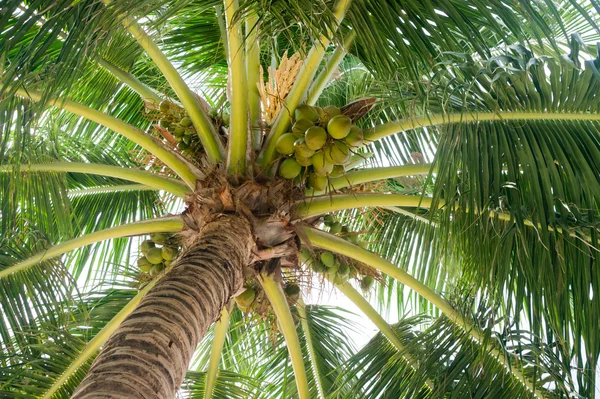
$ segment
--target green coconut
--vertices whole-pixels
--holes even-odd
[[[294,303],[299,299],[301,291],[300,287],[296,284],[289,284],[284,288],[285,293],[292,302]]]
[[[190,143],[191,145],[192,140],[192,136],[190,135],[184,135],[182,138],[182,142],[183,142],[189,145]]]
[[[162,257],[163,259],[168,261],[172,260],[176,257],[178,253],[178,249],[174,247],[167,246],[163,246],[161,250],[162,250]]]
[[[295,154],[295,158],[298,163],[302,166],[307,167],[312,165],[312,158],[306,158],[302,157],[297,154]]]
[[[345,277],[349,276],[350,270],[350,269],[349,265],[345,264],[340,264],[338,268],[338,274],[341,276]]]
[[[150,238],[155,244],[164,245],[168,239],[169,237],[167,234],[163,233],[152,233],[151,235],[150,233]]]
[[[159,126],[163,128],[167,128],[169,127],[171,123],[169,119],[167,118],[161,118],[159,122]]]
[[[366,291],[370,290],[373,286],[375,282],[375,280],[372,276],[368,275],[366,276],[364,276],[360,284],[362,289]]]
[[[307,146],[312,150],[318,150],[322,148],[325,144],[327,140],[327,132],[322,127],[316,126],[311,126],[305,133],[305,141]]]
[[[137,260],[137,264],[141,271],[144,272],[149,272],[152,267],[152,263],[145,257],[142,257]]]
[[[348,146],[344,142],[340,141],[335,141],[332,145],[328,146],[325,150],[325,159],[330,162],[337,165],[344,165],[348,160],[350,153]]]
[[[362,248],[364,249],[368,249],[369,243],[365,242],[366,241],[359,240],[357,244]]]
[[[337,115],[331,118],[327,124],[327,131],[329,135],[335,139],[344,139],[350,132],[352,125],[352,120],[348,117],[344,115]]]
[[[171,104],[171,102],[167,100],[164,100],[160,102],[159,107],[160,111],[164,113],[166,113],[170,110],[172,102]]]
[[[300,119],[296,121],[292,127],[292,133],[299,135],[303,137],[306,131],[310,128],[314,126],[314,125],[313,121],[306,119]]]
[[[358,147],[362,146],[364,139],[362,129],[355,125],[352,125],[349,133],[344,139],[347,144],[352,147]]]
[[[339,222],[335,222],[335,223],[331,225],[330,230],[329,232],[332,234],[337,234],[341,232],[342,228],[342,224]]]
[[[163,263],[162,262],[163,260],[161,248],[158,248],[154,247],[156,248],[151,248],[146,255],[146,257],[150,263],[155,264]]]
[[[347,275],[345,276],[341,275],[340,273],[336,273],[334,280],[334,284],[339,285],[343,284],[347,281],[348,277]]]
[[[149,250],[150,249],[155,247],[155,243],[151,240],[146,240],[142,242],[140,246],[140,251],[145,255]]]
[[[188,150],[190,147],[191,146],[187,143],[183,141],[180,141],[177,146],[179,150],[184,151],[184,150]],[[184,137],[186,137],[185,135]]]
[[[323,152],[319,152],[314,154],[312,158],[312,163],[314,171],[317,176],[324,177],[328,175],[333,169],[334,165],[326,160]]]
[[[290,133],[286,133],[281,135],[277,141],[276,145],[276,149],[280,154],[287,155],[294,153],[294,144],[297,139],[295,135]]]
[[[230,114],[228,113],[223,113],[222,118],[223,124],[227,126],[228,125],[230,124]]]
[[[331,105],[329,106],[324,107],[320,113],[320,121],[325,125],[334,117],[342,114],[340,108]]]
[[[318,111],[313,107],[309,105],[305,104],[300,104],[296,109],[294,115],[296,121],[302,119],[306,119],[312,122],[316,122],[319,118]]]
[[[308,177],[307,182],[307,183],[308,188],[313,188],[314,190],[321,191],[325,190],[327,186],[327,177],[325,176],[318,176],[313,172],[311,172]]]
[[[321,273],[325,271],[326,269],[325,265],[319,260],[315,260],[317,259],[313,260],[311,264],[311,268],[314,272]]]
[[[343,176],[345,173],[345,169],[343,165],[335,165],[332,171],[329,176],[335,178]]]
[[[154,276],[161,272],[164,268],[162,264],[154,264],[150,270],[149,272],[151,276]]]
[[[173,132],[173,136],[177,139],[183,139],[184,136],[185,138],[185,128],[179,125],[176,125],[182,129],[175,128]]]
[[[343,233],[347,233],[351,231],[350,230],[349,226],[345,225],[343,225],[342,228],[341,232]]]
[[[335,263],[335,259],[334,255],[330,252],[323,252],[320,257],[321,262],[328,268],[329,268],[333,267]]]
[[[256,294],[256,291],[252,288],[247,288],[246,290],[239,295],[235,297],[235,300],[238,305],[242,307],[247,308],[254,302]]]
[[[302,168],[300,164],[293,158],[286,158],[281,164],[279,168],[279,174],[284,178],[289,179],[293,179],[300,174]]]
[[[299,157],[309,158],[313,156],[315,152],[315,151],[309,148],[306,143],[304,138],[301,138],[296,140],[294,144],[295,150],[296,155],[301,156]]]
[[[333,215],[329,214],[324,217],[324,222],[326,226],[330,226],[334,224],[336,221],[335,217]]]
[[[183,127],[188,127],[192,126],[192,122],[191,118],[187,117],[183,117],[180,121],[180,125],[185,126]]]

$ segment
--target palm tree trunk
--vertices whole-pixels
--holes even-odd
[[[173,268],[148,294],[108,341],[92,366],[88,374],[74,394],[73,398],[158,398],[173,399],[182,382],[195,349],[211,324],[217,320],[223,307],[243,284],[242,268],[247,265],[250,258],[253,241],[249,223],[244,219],[236,216],[220,215],[201,229],[196,240],[182,256]]]

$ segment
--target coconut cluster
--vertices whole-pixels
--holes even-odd
[[[203,149],[200,141],[191,119],[187,114],[183,108],[178,106],[171,101],[165,100],[159,104],[158,109],[159,113],[157,117],[158,123],[160,127],[168,131],[174,138],[177,142],[177,147],[184,156],[196,155],[202,153]],[[215,126],[224,126],[229,125],[229,114],[220,114],[216,109],[212,109],[209,114]]]
[[[234,298],[237,306],[241,311],[246,312],[254,311],[263,315],[267,314],[271,307],[271,305],[259,284],[255,280],[246,281],[245,289],[243,292]],[[301,291],[300,287],[295,283],[287,283],[284,288],[284,292],[286,296],[289,305],[292,306],[296,304],[300,297]]]
[[[295,111],[292,131],[284,134],[279,138],[276,144],[276,150],[286,157],[281,163],[279,169],[280,176],[287,179],[294,179],[301,175],[307,176],[306,187],[318,190],[324,190],[327,186],[328,178],[342,176],[350,162],[352,152],[362,146],[364,139],[362,129],[352,123],[352,119],[348,116],[342,114],[341,110],[334,106],[328,106],[323,108],[302,104]]]
[[[144,255],[137,260],[137,264],[141,271],[145,273],[149,273],[152,277],[172,263],[179,253],[179,247],[173,235],[165,233],[154,233],[150,235],[150,239],[143,241],[140,246],[140,252]]]

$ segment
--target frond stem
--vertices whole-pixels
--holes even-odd
[[[417,195],[389,194],[341,194],[339,195],[323,196],[314,198],[301,200],[297,202],[295,208],[297,217],[304,218],[315,216],[330,212],[353,208],[398,206],[403,207],[414,207],[429,208],[431,205],[431,198]]]
[[[137,128],[117,118],[79,103],[69,100],[56,98],[48,101],[49,105],[66,110],[82,117],[86,118],[118,133],[150,152],[162,161],[178,175],[192,188],[194,188],[197,177],[188,164],[182,159],[162,145],[159,141]],[[33,90],[25,89],[17,89],[15,94],[21,97],[30,99],[38,102],[42,100],[42,93]]]
[[[142,299],[154,286],[159,279],[158,277],[152,280],[114,316],[112,320],[105,325],[99,333],[94,336],[87,344],[83,350],[69,366],[65,371],[52,385],[44,394],[40,399],[50,399],[54,394],[80,367],[100,350],[102,346],[114,332],[118,329],[120,325],[138,305]]]
[[[320,96],[336,70],[344,57],[348,52],[352,43],[356,36],[356,31],[351,31],[345,38],[342,46],[338,46],[327,62],[324,68],[314,81],[309,90],[307,101],[307,104],[311,105],[315,105]]]
[[[285,294],[281,286],[271,275],[261,274],[260,281],[265,292],[272,306],[286,342],[291,359],[298,391],[299,399],[310,399],[310,394],[308,386],[308,382],[304,365],[304,361],[296,329]]]
[[[73,162],[52,162],[54,163],[32,164],[19,165],[19,172],[23,173],[28,172],[54,172],[79,173],[99,175],[118,178],[135,182],[160,190],[163,190],[183,198],[186,194],[192,192],[185,183],[177,180],[157,175],[147,171],[111,165]],[[0,166],[0,173],[15,170],[11,165]]]
[[[108,71],[120,81],[139,94],[142,98],[158,104],[162,101],[162,99],[155,90],[147,86],[138,79],[132,74],[121,69],[115,65],[101,57],[98,57],[94,60],[101,66]]]
[[[245,23],[246,43],[246,68],[248,92],[248,104],[250,121],[250,125],[252,132],[252,136],[253,148],[256,150],[260,149],[262,137],[262,130],[259,124],[261,117],[260,95],[258,89],[258,85],[262,78],[260,74],[260,45],[258,35],[258,26],[257,28],[258,19],[256,13],[251,11],[246,18]]]
[[[92,187],[85,189],[77,189],[69,190],[68,193],[69,196],[80,196],[97,194],[102,193],[111,193],[129,191],[153,191],[158,190],[154,187],[141,184],[127,184],[129,185],[106,186],[102,186]]]
[[[41,262],[61,255],[65,253],[81,247],[105,240],[143,234],[163,232],[178,232],[182,230],[184,226],[183,222],[179,216],[173,216],[171,217],[153,219],[132,223],[110,228],[84,235],[53,246],[40,253],[7,268],[0,270],[0,279],[1,279],[11,274],[25,270]]]
[[[219,368],[219,364],[222,352],[228,331],[230,316],[231,314],[226,305],[222,310],[220,318],[215,324],[209,362],[206,372],[204,399],[211,399]]]
[[[366,142],[370,142],[375,141],[387,136],[401,132],[418,128],[457,123],[463,123],[481,121],[535,120],[595,121],[600,121],[600,114],[567,113],[547,112],[518,112],[502,111],[495,113],[488,112],[472,113],[436,114],[413,117],[398,121],[386,123],[364,131],[364,137]]]
[[[528,380],[518,368],[507,359],[505,355],[488,343],[487,339],[479,329],[459,314],[449,303],[433,290],[420,282],[411,275],[374,253],[361,248],[340,238],[313,228],[305,227],[304,232],[310,244],[351,258],[364,263],[394,278],[417,293],[435,306],[453,322],[470,334],[472,338],[481,345],[485,345],[488,351],[518,380],[538,398],[545,398],[544,394],[538,390],[532,382]]]
[[[248,146],[249,133],[248,128],[248,101],[247,103],[248,89],[246,76],[245,53],[240,21],[236,13],[239,8],[238,0],[224,0],[224,10],[228,40],[229,66],[228,71],[231,90],[231,111],[229,131],[229,139],[227,151],[227,169],[230,175],[239,175],[244,174],[246,167],[246,153]]]
[[[325,399],[326,397],[322,382],[320,376],[321,376],[320,371],[318,367],[318,363],[315,355],[313,343],[308,322],[306,308],[304,302],[301,297],[298,301],[296,306],[298,311],[299,316],[301,325],[305,335],[307,349],[312,366],[313,372],[318,393],[320,399]]]

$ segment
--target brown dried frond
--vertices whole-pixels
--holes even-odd
[[[281,60],[279,67],[275,70],[269,66],[268,71],[268,82],[258,82],[258,88],[261,100],[262,115],[262,119],[270,124],[278,114],[282,108],[286,97],[290,91],[303,63],[299,53],[294,53],[291,57],[287,58],[287,50]],[[260,74],[263,74],[262,66]]]

